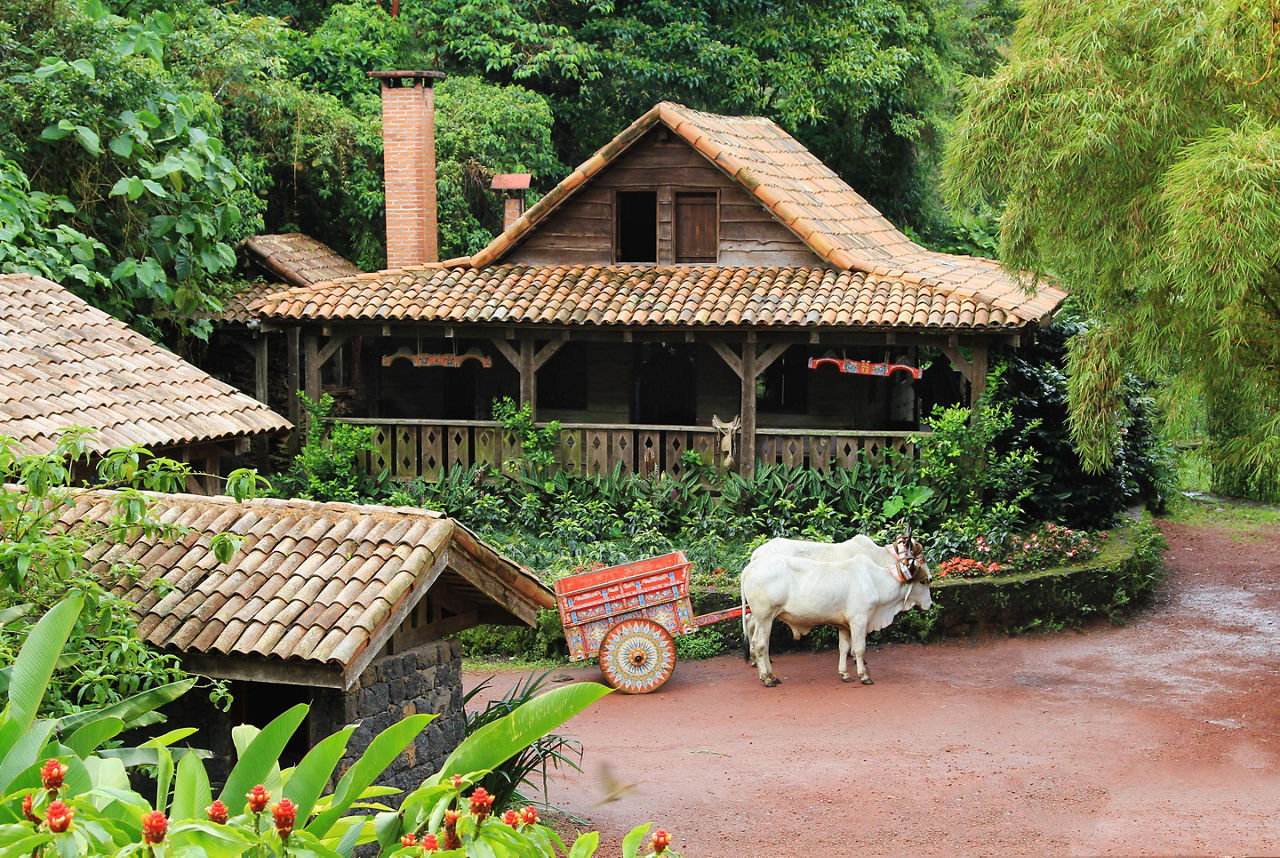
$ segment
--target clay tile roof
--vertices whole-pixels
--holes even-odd
[[[653,127],[662,123],[755,197],[773,216],[806,243],[816,256],[835,267],[897,277],[914,274],[940,286],[993,304],[1023,291],[1016,281],[993,260],[932,252],[910,240],[849,185],[773,121],[762,117],[725,116],[694,110],[672,102],[660,102],[580,166],[483,250],[471,257],[468,264],[478,268],[500,262],[503,255]],[[1054,310],[1066,296],[1064,290],[1042,285],[1035,296],[1023,296],[1024,301],[1037,301]]]
[[[254,316],[249,310],[250,305],[261,298],[279,291],[283,287],[278,283],[270,283],[262,281],[247,281],[235,285],[231,294],[221,299],[222,312],[215,315],[217,320],[237,324],[247,324],[254,320]]]
[[[244,438],[291,429],[289,422],[260,403],[208,375],[50,280],[24,273],[0,275],[0,434],[14,438],[25,452],[52,451],[61,429],[83,425],[95,431],[90,443],[94,449],[136,444],[157,447]]]
[[[276,293],[254,303],[254,312],[268,318],[302,320],[380,320],[388,318],[416,322],[644,326],[785,328],[839,326],[946,329],[978,331],[1007,330],[1036,322],[1055,309],[1062,299],[1031,298],[1015,287],[977,298],[964,288],[901,275],[875,275],[817,267],[789,268],[498,265],[487,268],[424,269],[380,277],[370,275]]]
[[[300,286],[323,282],[360,273],[359,268],[323,243],[300,233],[252,236],[241,243],[256,263],[268,273],[291,285]]]
[[[526,570],[497,553],[459,523],[431,510],[259,498],[241,503],[225,497],[146,493],[155,515],[187,526],[190,533],[158,551],[155,536],[144,536],[130,545],[95,544],[87,558],[98,575],[113,575],[112,563],[137,563],[140,573],[117,580],[114,590],[138,605],[139,629],[150,645],[203,659],[201,665],[247,659],[286,675],[290,665],[310,664],[328,671],[330,685],[349,688],[369,661],[381,651],[400,622],[443,572],[451,574],[459,556],[466,556],[466,574],[491,577],[488,587],[473,589],[473,597],[523,621],[510,605],[524,605],[532,618],[538,608],[554,607],[554,595]],[[109,516],[115,493],[101,490],[76,491],[59,524],[71,528]],[[228,564],[216,561],[209,542],[215,533],[236,524],[245,541]],[[334,534],[300,562],[294,546],[309,531]],[[484,592],[504,588],[508,600],[500,605]],[[214,675],[236,675],[233,671],[203,670]],[[382,555],[382,561],[370,562],[369,555]]]

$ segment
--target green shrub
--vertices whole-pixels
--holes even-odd
[[[334,399],[328,394],[322,394],[319,400],[313,401],[301,391],[297,393],[308,415],[305,442],[288,469],[274,479],[274,494],[278,497],[296,497],[325,502],[332,501],[363,503],[378,501],[386,496],[385,483],[386,475],[370,476],[366,463],[375,449],[373,442],[374,427],[358,427],[338,421],[333,417]]]

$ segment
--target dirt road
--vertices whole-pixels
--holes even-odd
[[[1280,532],[1241,540],[1222,530],[1165,524],[1170,574],[1155,605],[1120,629],[1109,626],[1011,639],[886,646],[867,655],[874,687],[839,682],[835,652],[783,655],[773,660],[783,685],[767,690],[738,658],[681,663],[660,691],[644,696],[609,695],[567,726],[585,747],[582,773],[559,776],[550,800],[602,832],[601,856],[617,856],[619,839],[634,825],[648,820],[669,830],[686,858],[718,856],[989,855],[1280,855]],[[597,805],[607,786],[603,769],[636,788],[617,801]],[[594,666],[565,671],[576,679],[600,680]]]

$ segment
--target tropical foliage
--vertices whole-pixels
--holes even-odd
[[[538,695],[468,736],[446,760],[440,771],[411,793],[395,812],[377,800],[398,791],[372,785],[434,716],[428,713],[410,716],[380,732],[344,774],[336,771],[355,726],[318,741],[297,766],[282,769],[277,760],[308,711],[305,703],[291,708],[261,730],[245,725],[234,730],[239,757],[224,784],[214,791],[199,754],[178,746],[194,729],[178,728],[132,748],[106,746],[126,729],[157,723],[156,708],[189,689],[191,681],[159,687],[111,705],[52,720],[38,718],[46,688],[83,610],[83,599],[77,596],[56,604],[34,626],[12,666],[12,682],[0,723],[0,851],[38,856],[165,854],[214,858],[294,853],[331,858],[350,858],[357,846],[376,843],[380,853],[518,856],[593,855],[599,836],[588,831],[567,847],[556,832],[538,823],[535,810],[488,819],[494,800],[475,780],[608,692],[603,686],[585,683],[562,686]],[[128,769],[140,764],[151,766],[155,786],[144,793],[133,788]],[[648,825],[628,836],[625,854],[636,856]],[[470,807],[468,816],[452,807]]]
[[[69,715],[82,709],[113,705],[138,692],[188,679],[176,656],[162,654],[145,645],[137,634],[133,606],[113,591],[115,580],[105,581],[90,573],[85,559],[92,544],[130,543],[144,532],[167,541],[186,536],[184,528],[156,519],[145,491],[181,491],[193,473],[189,465],[149,454],[139,447],[119,448],[91,458],[88,451],[88,433],[81,430],[64,433],[51,453],[19,455],[10,439],[0,438],[0,560],[0,665],[0,688],[8,688],[14,677],[10,666],[35,622],[69,594],[76,594],[83,608],[72,627],[69,653],[58,660],[49,689],[41,698],[50,715]],[[58,523],[75,503],[77,475],[92,474],[89,484],[114,489],[113,515],[107,520],[70,528]],[[260,480],[253,471],[238,471],[229,478],[226,491],[241,499],[257,492]],[[236,538],[224,533],[213,538],[211,548],[219,559],[228,560],[239,545]],[[118,563],[112,569],[119,581],[137,574],[137,570]],[[226,705],[226,688],[215,682],[210,690],[214,701]]]
[[[1101,0],[1073,3],[1031,0],[1016,28],[1008,63],[986,80],[973,80],[946,157],[946,188],[949,199],[964,208],[988,201],[1003,208],[999,249],[1004,262],[1037,278],[1054,275],[1068,284],[1087,324],[1069,343],[1068,384],[1071,431],[1088,471],[1115,465],[1124,421],[1127,373],[1164,381],[1164,401],[1175,423],[1189,426],[1206,409],[1217,483],[1223,488],[1273,497],[1280,488],[1280,277],[1280,89],[1276,85],[1280,40],[1274,2]]]

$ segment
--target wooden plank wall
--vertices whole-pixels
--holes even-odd
[[[659,240],[658,265],[673,265],[673,194],[688,191],[718,191],[720,204],[719,264],[734,266],[818,266],[826,263],[777,220],[759,201],[679,137],[669,134],[666,143],[659,139],[662,127],[654,129],[532,232],[531,236],[507,255],[504,261],[533,264],[587,265],[612,264],[614,238],[613,201],[615,191],[653,190],[658,193]]]

